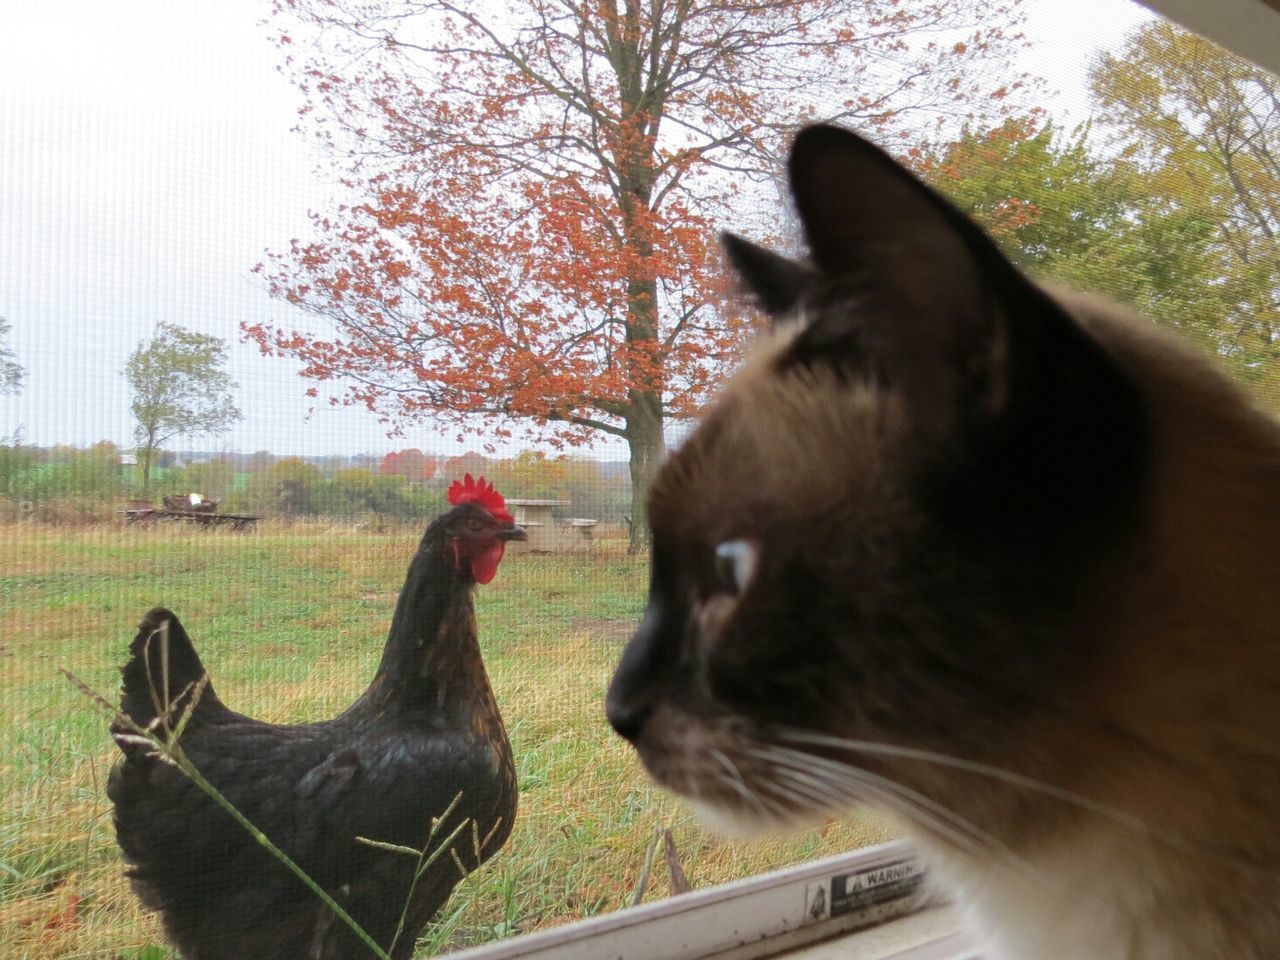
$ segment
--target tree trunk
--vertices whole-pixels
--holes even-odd
[[[145,500],[149,495],[149,482],[153,458],[155,450],[153,440],[149,439],[142,451],[142,496]]]
[[[649,546],[650,538],[646,501],[649,484],[665,455],[661,398],[653,392],[634,392],[632,408],[627,417],[626,432],[630,455],[629,462],[632,494],[630,536],[628,552],[635,555]]]
[[[663,395],[665,380],[664,362],[659,341],[658,277],[655,268],[652,229],[652,200],[657,175],[655,147],[660,117],[651,116],[646,106],[640,67],[644,60],[633,41],[621,43],[622,58],[616,65],[623,109],[619,135],[612,149],[619,174],[617,196],[622,222],[622,244],[631,261],[627,284],[627,311],[625,337],[630,357],[626,437],[629,445],[632,494],[629,554],[641,553],[651,542],[646,503],[649,484],[665,453]]]

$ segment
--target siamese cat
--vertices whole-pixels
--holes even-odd
[[[721,820],[767,828],[816,818],[866,801],[894,813],[963,910],[990,960],[1275,960],[1280,948],[1280,429],[1211,363],[1146,321],[1099,300],[1036,285],[1012,266],[978,227],[876,147],[840,128],[816,125],[798,134],[789,162],[790,184],[810,254],[802,263],[726,235],[727,256],[772,322],[771,330],[655,479],[648,499],[653,549],[648,607],[608,691],[607,716],[656,780]]]

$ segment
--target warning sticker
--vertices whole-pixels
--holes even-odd
[[[917,891],[923,884],[924,874],[918,861],[913,859],[904,859],[878,867],[831,877],[830,915],[834,917],[856,910],[881,904],[908,896]]]
[[[922,891],[925,873],[919,861],[913,858],[905,858],[874,867],[831,876],[828,880],[809,884],[806,893],[806,920],[810,922],[838,917],[860,911],[867,913],[868,923],[899,912]]]

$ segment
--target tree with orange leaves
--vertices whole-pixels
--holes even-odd
[[[381,475],[400,476],[412,482],[430,481],[437,471],[437,463],[435,459],[424,454],[415,447],[406,450],[389,452],[384,458],[379,468]]]
[[[713,224],[750,227],[750,212],[777,205],[772,189],[778,155],[798,123],[818,117],[920,138],[950,123],[990,116],[1022,81],[1006,73],[1020,14],[1012,0],[648,0],[277,0],[278,43],[306,100],[303,123],[329,150],[355,200],[314,218],[315,236],[274,255],[259,268],[273,293],[330,322],[324,335],[253,323],[244,328],[266,351],[301,359],[303,377],[336,385],[329,401],[362,404],[394,423],[430,415],[479,429],[476,414],[498,419],[483,428],[505,438],[520,421],[528,434],[559,444],[580,444],[602,434],[623,439],[630,449],[634,548],[644,535],[642,491],[664,452],[664,423],[694,415],[738,350],[747,322],[723,300]]]

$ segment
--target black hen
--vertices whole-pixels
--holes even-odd
[[[380,665],[369,687],[349,709],[334,719],[309,725],[271,725],[231,711],[206,685],[180,736],[180,747],[209,781],[344,908],[385,949],[390,949],[417,860],[361,844],[357,836],[421,849],[431,824],[461,792],[454,814],[436,830],[439,842],[462,820],[471,819],[452,847],[469,871],[499,850],[510,834],[518,800],[512,753],[478,647],[473,600],[474,585],[492,580],[507,540],[524,539],[493,487],[468,477],[450,489],[451,510],[429,525],[402,587]],[[170,763],[118,721],[112,731],[124,755],[107,783],[116,830],[135,889],[146,906],[160,913],[167,937],[188,960],[243,960],[250,957],[308,960],[367,957],[373,954],[328,907]],[[139,725],[163,731],[159,704],[172,697],[169,730],[187,710],[204,669],[185,630],[172,612],[156,607],[141,622],[123,677],[122,713]],[[445,852],[419,881],[392,956],[409,957],[420,929],[440,908],[461,876],[453,856]]]

